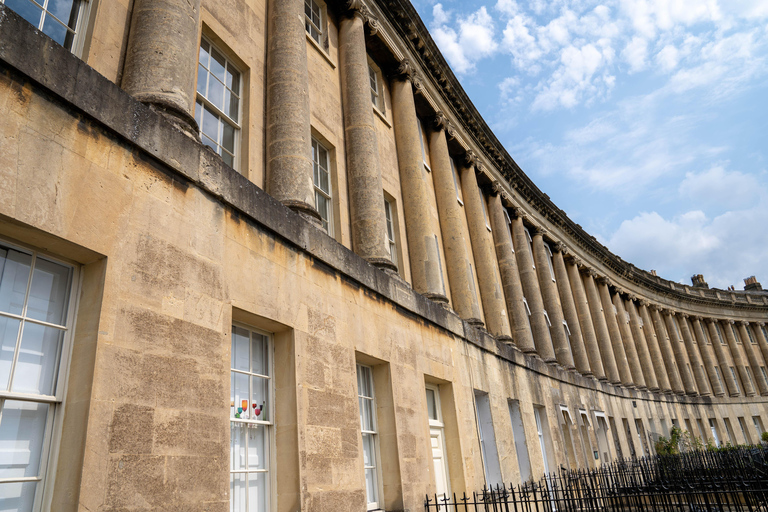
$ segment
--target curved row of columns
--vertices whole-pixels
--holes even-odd
[[[447,144],[448,119],[438,111],[428,141],[452,307],[461,317],[473,325],[485,325],[492,335],[544,360],[615,385],[660,392],[693,395],[768,395],[768,344],[761,324],[689,316],[647,303],[618,290],[612,293],[609,281],[566,252],[564,244],[555,242],[550,252],[544,228],[530,224],[534,236],[530,238],[523,209],[507,206],[498,185],[487,197],[476,181],[482,166],[472,152],[465,153],[460,170],[465,213],[456,203],[450,152]],[[266,192],[314,223],[318,223],[309,152],[311,137],[308,75],[303,0],[269,0],[266,82]],[[339,21],[339,54],[353,251],[371,263],[383,269],[396,270],[389,254],[375,123],[369,92],[365,26],[371,16],[360,2],[349,2]],[[126,91],[165,114],[178,127],[193,136],[197,130],[194,119],[197,36],[200,17],[200,0],[135,0],[122,86]],[[420,83],[408,60],[403,60],[391,84],[393,117],[413,288],[439,304],[449,302],[440,261],[438,236],[430,220],[428,175],[422,162],[414,94]],[[477,273],[482,309],[474,289],[473,262]],[[486,231],[485,200],[492,234]]]

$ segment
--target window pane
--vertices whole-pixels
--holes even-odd
[[[234,94],[227,89],[226,94],[229,99],[226,104],[229,107],[225,111],[233,121],[238,122],[239,118],[239,98]]]
[[[248,424],[240,422],[230,422],[230,465],[232,470],[238,470],[245,469],[246,465],[246,437],[248,433]]]
[[[66,312],[71,269],[59,264],[39,258],[36,261],[32,279],[27,310],[28,317],[63,326],[66,322]]]
[[[376,491],[376,476],[375,469],[371,468],[365,470],[366,485],[367,499],[368,503],[377,502]]]
[[[5,5],[14,11],[30,23],[36,28],[39,28],[41,18],[42,10],[31,2],[30,0],[5,0]]]
[[[233,414],[235,418],[242,418],[244,419],[248,417],[248,410],[250,401],[249,392],[249,379],[248,375],[233,372],[231,378],[231,393],[234,399],[234,403]]]
[[[249,412],[249,419],[257,419],[263,421],[268,421],[268,398],[269,380],[261,377],[251,377],[252,386],[251,405]]]
[[[205,96],[206,94],[206,86],[208,75],[207,71],[205,69],[202,65],[198,65],[197,86],[197,92]],[[202,57],[203,51],[201,48],[201,59]]]
[[[235,131],[233,127],[227,123],[223,121],[223,128],[222,147],[230,153],[234,153],[234,147],[235,143],[234,141],[235,135]]]
[[[0,505],[2,511],[17,512],[31,512],[34,501],[36,482],[27,482],[23,483],[14,483],[0,484],[0,495],[4,498]]]
[[[249,371],[249,351],[250,345],[249,336],[249,332],[245,329],[233,326],[232,339],[231,368],[244,371]]]
[[[370,388],[370,368],[363,366],[358,366],[358,383],[359,393],[361,396],[372,397],[372,391]]]
[[[206,107],[204,113],[203,117],[203,121],[202,132],[206,135],[212,140],[218,144],[219,138],[219,120],[217,115],[213,111]]]
[[[231,64],[227,70],[226,80],[226,84],[228,88],[232,90],[234,93],[239,95],[240,91],[239,83],[240,75],[236,70],[232,69]]]
[[[374,426],[373,417],[373,413],[372,400],[360,397],[359,401],[361,420],[361,429],[364,431],[371,431],[375,430]]]
[[[199,58],[199,62],[208,67],[209,61],[209,45],[204,39],[201,43]]]
[[[65,26],[50,16],[46,16],[44,22],[42,31],[49,37],[58,43],[63,46],[67,35],[67,30]]]
[[[0,316],[0,390],[7,390],[8,386],[12,362],[14,355],[20,322],[19,320],[11,319]]]
[[[0,246],[0,311],[12,313],[17,315],[21,314],[25,297],[29,275],[31,262],[31,255],[19,252],[12,249],[6,249]]]
[[[324,222],[327,222],[329,217],[328,212],[328,202],[327,198],[320,193],[316,191],[315,193],[316,199],[316,207],[320,215]]]
[[[49,405],[46,404],[8,400],[3,405],[0,421],[0,478],[37,477],[39,468]]]
[[[233,155],[225,151],[221,151],[221,157],[225,164],[231,167],[234,167],[234,159]]]
[[[252,336],[251,355],[252,353],[251,372],[263,375],[268,375],[268,359],[266,350],[267,348],[267,340],[265,336],[257,333],[253,333]]]
[[[246,511],[247,504],[246,499],[247,482],[246,478],[246,474],[241,473],[239,474],[230,474],[230,508],[231,512],[242,512]]]
[[[201,102],[197,100],[195,107],[195,120],[197,123],[199,128],[201,124],[202,106]]]
[[[223,84],[226,80],[225,67],[225,57],[214,48],[211,48],[211,53],[210,68],[211,73],[219,79]]]
[[[429,418],[433,420],[437,420],[437,412],[436,407],[435,394],[434,390],[430,389],[426,389],[426,393],[428,409]]]
[[[68,23],[70,19],[73,7],[77,7],[77,4],[72,1],[74,0],[48,0],[47,10],[64,23]]]
[[[362,435],[364,454],[364,464],[366,467],[375,466],[375,447],[374,438],[373,434],[364,434]]]
[[[206,96],[211,103],[212,103],[218,108],[223,111],[224,109],[224,87],[223,83],[213,76],[209,74],[208,89],[208,95]]]
[[[249,506],[249,512],[259,512],[267,510],[267,473],[249,473],[248,478]]]
[[[259,469],[267,469],[268,457],[266,427],[262,425],[248,425],[247,431],[248,439],[248,469],[252,470]]]
[[[26,322],[23,329],[22,338],[12,383],[12,391],[49,395],[54,395],[56,376],[60,354],[60,348],[64,332],[62,330]]]
[[[330,196],[329,177],[328,172],[321,168],[319,171],[319,188],[324,192]]]

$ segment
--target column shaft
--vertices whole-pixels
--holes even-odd
[[[577,371],[583,375],[591,375],[592,373],[587,353],[581,331],[581,327],[578,314],[576,308],[574,298],[570,281],[563,257],[564,247],[560,244],[556,244],[553,256],[553,265],[559,294],[565,320],[567,322],[570,332],[570,345],[574,363]]]
[[[510,229],[505,215],[501,195],[491,196],[489,212],[494,239],[496,252],[507,308],[510,314],[512,336],[515,344],[521,351],[529,353],[535,351],[535,345],[527,312],[525,307],[523,290],[511,237]]]
[[[626,308],[630,316],[630,326],[644,378],[647,389],[651,391],[658,391],[659,387],[649,350],[647,341],[639,320],[638,314],[633,300],[629,298]]]
[[[429,205],[427,178],[421,151],[420,137],[411,81],[407,78],[393,81],[392,86],[393,122],[395,133],[403,204],[413,287],[418,292],[437,302],[447,302],[440,269],[437,240],[434,232]],[[366,95],[370,107],[370,93],[368,88]]]
[[[701,325],[701,319],[694,317],[692,321],[693,333],[698,343],[701,356],[711,386],[712,392],[715,396],[724,396],[726,392],[717,374],[711,351],[712,346],[707,344],[707,337]]]
[[[506,303],[500,284],[497,268],[498,268],[491,235],[487,230],[483,204],[484,198],[478,186],[474,165],[470,164],[461,168],[461,176],[463,197],[475,262],[487,329],[495,336],[511,340],[511,331],[506,311]]]
[[[199,44],[198,29],[200,14],[200,0],[134,0],[129,37],[126,53],[122,83],[123,89],[141,101],[156,106],[181,128],[198,137],[198,130],[194,117],[194,109],[196,93],[195,82]],[[306,74],[306,61],[304,68]]]
[[[551,264],[548,253],[544,245],[542,230],[535,230],[532,242],[534,257],[543,301],[551,323],[550,332],[557,362],[567,369],[575,368],[570,346],[563,322],[564,318],[556,283],[554,279],[554,270],[550,270]]]
[[[687,358],[684,345],[675,323],[675,319],[672,312],[665,310],[662,314],[666,324],[669,340],[677,366],[678,371],[685,393],[689,395],[696,395],[697,391],[692,373],[689,369],[689,362]]]
[[[692,369],[699,394],[703,396],[707,396],[711,394],[706,373],[704,371],[699,348],[694,339],[688,324],[687,315],[681,315],[677,317],[680,327],[681,333]]]
[[[585,345],[589,366],[593,375],[600,380],[606,380],[597,340],[588,302],[581,275],[577,262],[573,260],[566,263],[569,275],[571,288],[574,297],[575,305]]]
[[[757,356],[751,343],[749,334],[747,331],[748,325],[744,322],[739,322],[738,327],[743,347],[752,370],[753,376],[760,395],[768,395],[768,384],[760,369],[760,364]]]
[[[466,241],[468,237],[463,221],[464,211],[457,201],[451,162],[444,129],[436,129],[430,133],[430,157],[444,250],[453,308],[461,318],[475,325],[483,325],[480,310],[474,293],[473,278],[470,268],[471,259],[467,249]]]
[[[593,322],[595,329],[601,357],[607,378],[611,384],[620,384],[621,380],[613,350],[612,343],[601,301],[595,282],[594,276],[590,273],[584,275],[584,282]]]
[[[747,372],[743,355],[741,350],[741,346],[737,343],[733,329],[734,321],[726,321],[721,324],[723,330],[737,371],[741,379],[746,397],[754,396],[756,392]]]
[[[762,328],[765,325],[761,323],[752,323],[751,327],[753,327],[752,331],[755,336],[757,340],[758,345],[763,357],[764,362],[768,365],[768,341],[765,337]]]
[[[725,340],[718,331],[718,327],[715,320],[709,319],[706,320],[709,329],[713,347],[719,364],[720,373],[725,382],[728,389],[729,396],[739,396],[741,391],[738,386],[730,370],[730,362],[728,358],[728,352],[726,351]]]
[[[339,48],[345,136],[346,162],[350,209],[351,229],[353,250],[370,263],[383,268],[396,269],[392,262],[386,238],[386,220],[384,208],[383,190],[372,102],[370,96],[370,85],[363,19],[358,11],[352,11],[351,16],[341,17],[339,32]],[[398,120],[398,110],[406,110],[413,105],[410,83],[406,83],[396,90],[401,93],[396,99],[393,86],[393,116],[396,124]],[[400,145],[400,135],[396,125],[395,131],[399,155]],[[421,293],[428,291],[413,284],[414,288]],[[413,250],[409,239],[409,251]]]
[[[598,290],[612,346],[615,359],[622,385],[633,388],[634,384],[632,378],[617,319],[613,304],[610,297],[610,293],[606,280],[602,278],[597,281]]]
[[[640,313],[643,320],[643,329],[659,387],[660,390],[665,393],[672,391],[669,374],[667,373],[659,341],[659,337],[656,333],[652,319],[647,304],[641,302],[640,307]]]
[[[679,371],[676,367],[675,355],[670,342],[669,337],[658,307],[652,307],[652,314],[656,332],[664,362],[673,392],[677,394],[685,394],[685,390],[681,382]]]
[[[617,313],[616,317],[631,375],[632,382],[640,389],[646,389],[646,384],[642,371],[639,358],[630,327],[628,316],[629,316],[625,309],[624,302],[620,294],[618,292],[612,296],[613,304],[616,307]]]
[[[524,294],[530,310],[530,322],[536,350],[539,356],[546,362],[555,362],[556,360],[549,330],[544,312],[544,307],[531,251],[520,211],[515,211],[515,217],[512,221],[512,236],[519,272]]]
[[[266,80],[266,191],[289,208],[293,209],[309,220],[319,223],[320,216],[315,207],[312,161],[310,157],[311,137],[305,28],[302,21],[304,8],[302,0],[273,0],[269,2],[268,41]]]

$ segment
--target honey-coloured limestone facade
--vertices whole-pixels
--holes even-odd
[[[422,510],[426,494],[473,492],[488,485],[517,484],[563,468],[588,469],[624,456],[653,454],[655,441],[675,425],[719,444],[756,443],[768,424],[768,293],[751,277],[744,291],[710,289],[699,274],[690,286],[674,283],[624,262],[574,223],[519,168],[472,105],[408,0],[133,0],[84,0],[72,3],[66,16],[24,0],[0,5],[0,508],[15,511],[309,511]]]

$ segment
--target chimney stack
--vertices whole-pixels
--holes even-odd
[[[745,291],[763,291],[761,284],[757,281],[755,275],[744,279],[745,287]]]
[[[708,289],[709,287],[707,283],[706,283],[702,274],[696,274],[691,277],[692,285],[695,288],[703,288]]]

